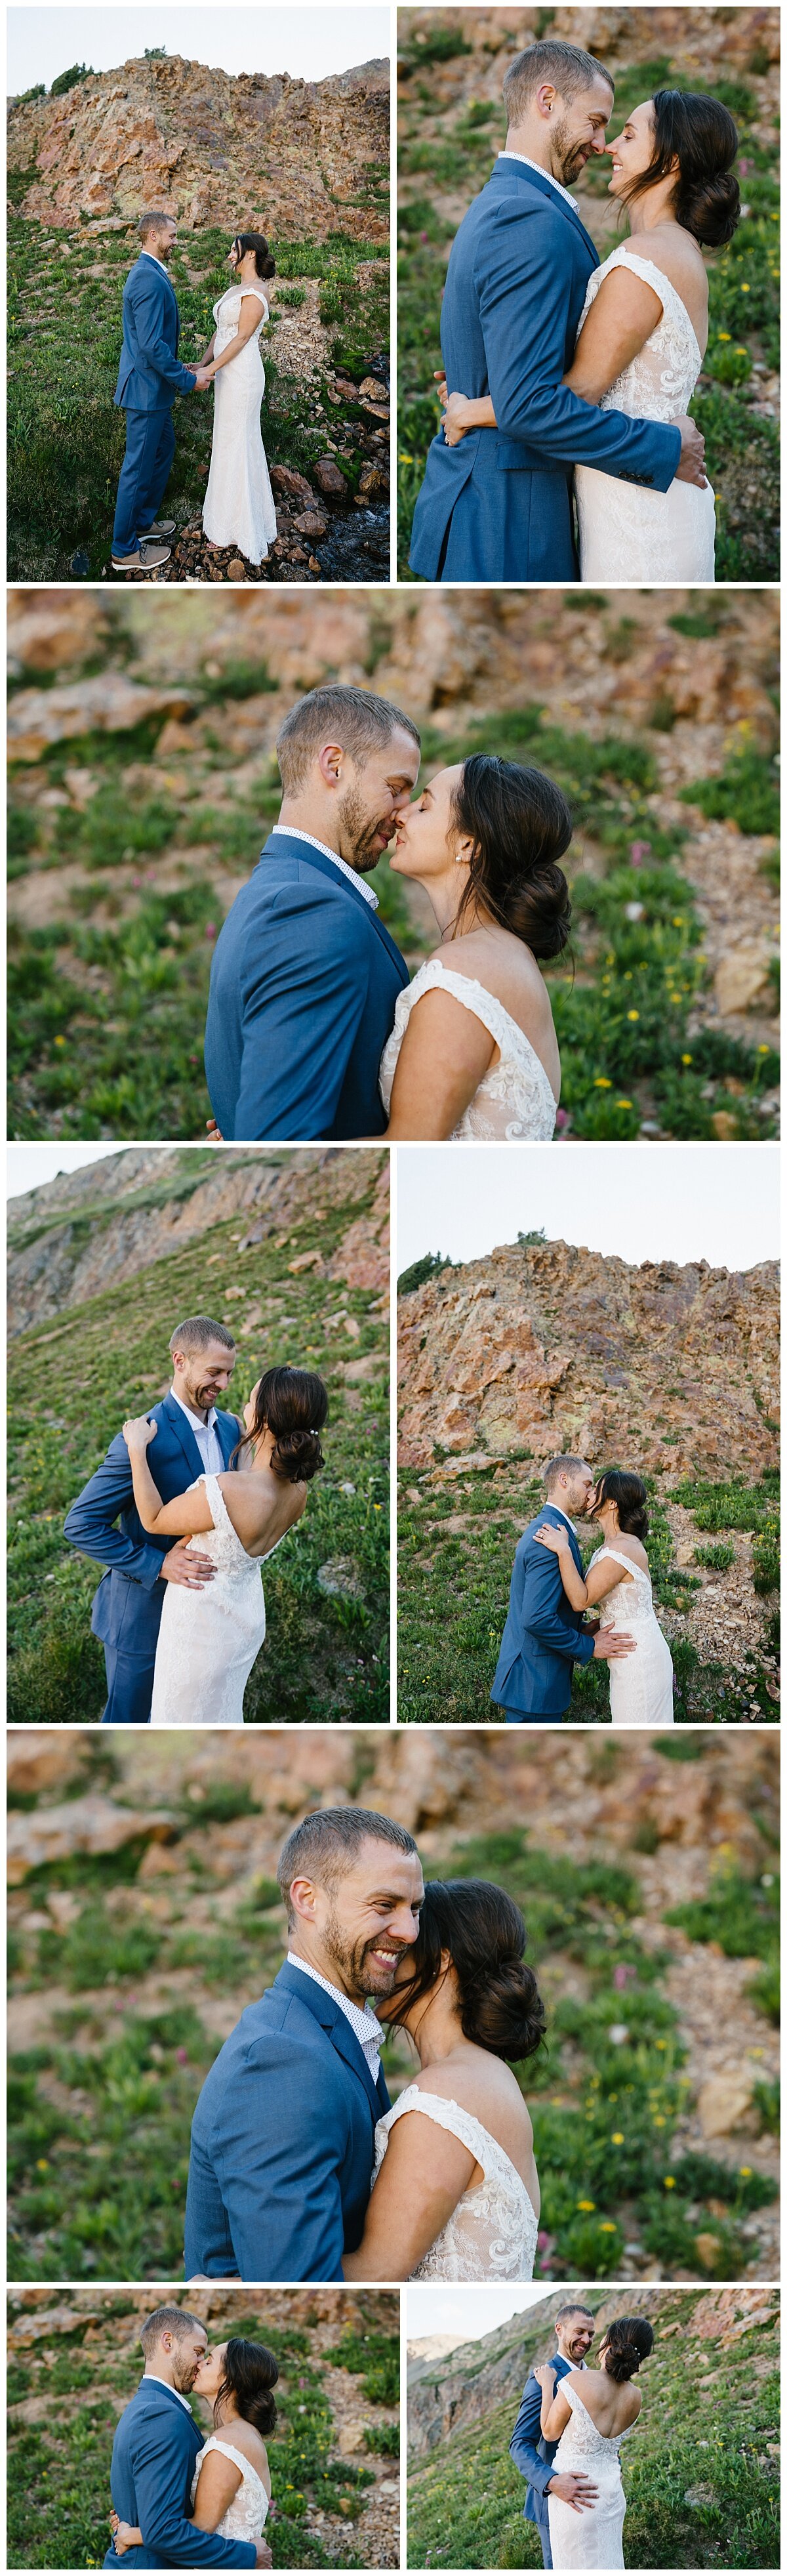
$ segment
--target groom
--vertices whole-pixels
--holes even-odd
[[[166,1582],[175,1582],[197,1591],[214,1578],[213,1561],[189,1548],[186,1539],[157,1538],[144,1530],[135,1506],[129,1454],[121,1432],[112,1441],[103,1463],[69,1509],[63,1531],[70,1544],[107,1568],[93,1601],[91,1627],[104,1646],[108,1694],[102,1724],[149,1724],[155,1659]],[[233,1337],[221,1323],[199,1315],[181,1322],[170,1339],[174,1375],[169,1393],[147,1413],[158,1426],[151,1462],[154,1479],[164,1502],[174,1499],[202,1474],[227,1471],[243,1427],[233,1414],[217,1411],[217,1401],[229,1388],[237,1356]]]
[[[176,221],[161,211],[142,213],[138,228],[142,249],[124,287],[122,349],[114,404],[126,411],[126,452],[119,480],[112,543],[112,571],[150,574],[169,561],[171,547],[162,541],[174,535],[175,521],[157,518],[176,450],[171,412],[176,394],[204,390],[210,379],[206,372],[186,368],[178,359],[179,309],[166,268],[177,236]]]
[[[380,1135],[386,1123],[378,1088],[379,1060],[392,1027],[397,998],[410,979],[405,961],[377,914],[377,894],[363,882],[387,848],[416,783],[420,759],[420,736],[408,717],[368,690],[331,683],[302,696],[283,723],[276,745],[283,790],[282,808],[252,877],[235,899],[218,938],[212,963],[205,1043],[205,1068],[214,1119],[225,1141],[343,1140]]]
[[[511,1723],[561,1720],[570,1706],[573,1663],[621,1657],[637,1649],[629,1633],[606,1627],[592,1634],[582,1626],[583,1612],[573,1609],[563,1588],[558,1556],[537,1542],[536,1533],[542,1526],[568,1525],[576,1570],[582,1574],[582,1561],[571,1515],[584,1516],[593,1495],[593,1474],[584,1459],[562,1454],[550,1460],[545,1469],[546,1504],[526,1528],[517,1548],[511,1580],[509,1610],[490,1696]]]
[[[614,98],[613,78],[593,56],[557,38],[528,46],[510,65],[503,84],[509,131],[488,183],[468,209],[452,246],[441,315],[441,342],[448,389],[476,399],[490,393],[498,427],[473,430],[449,448],[441,430],[432,443],[414,516],[410,565],[421,580],[454,582],[575,581],[578,573],[572,513],[572,467],[581,462],[611,476],[665,493],[675,479],[702,482],[703,440],[688,417],[664,425],[586,403],[561,381],[571,364],[589,278],[600,261],[569,190],[592,155],[602,153]]]
[[[553,2567],[550,2539],[548,2501],[551,2492],[580,2513],[595,2506],[599,2490],[584,2473],[574,2472],[554,2476],[550,2473],[558,2443],[548,2443],[540,2432],[542,2389],[532,2369],[526,2382],[509,2452],[520,2472],[528,2481],[523,2518],[537,2525],[545,2568]],[[555,2322],[557,2350],[549,2363],[559,2379],[583,2367],[596,2330],[593,2314],[581,2305],[566,2304],[558,2313]]]
[[[173,2303],[159,2306],[144,2322],[140,2335],[145,2367],[140,2386],[121,2416],[114,2436],[111,2473],[112,2503],[119,2518],[141,2528],[144,2542],[119,2558],[111,2542],[103,2563],[105,2568],[218,2567],[271,2567],[271,2547],[264,2541],[226,2539],[201,2529],[188,2519],[195,2464],[205,2441],[187,2402],[207,2349],[207,2334],[198,2319]]]
[[[416,1939],[425,1886],[412,1834],[385,1816],[358,1807],[312,1813],[291,1833],[281,1854],[277,1875],[290,1926],[287,1961],[261,2000],[248,2006],[207,2076],[193,2119],[185,2230],[186,2276],[294,2283],[342,2281],[342,2253],[355,2251],[362,2237],[373,2168],[376,2123],[391,2105],[379,2061],[383,2033],[369,1999],[392,1994],[399,1959]]]

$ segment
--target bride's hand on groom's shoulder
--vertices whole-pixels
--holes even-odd
[[[533,2375],[541,2387],[551,2393],[554,2385],[555,2375],[553,2366],[546,2363],[534,2366]]]
[[[156,1436],[157,1430],[156,1422],[144,1417],[130,1417],[123,1422],[122,1435],[129,1450],[144,1450]]]
[[[534,1534],[535,1541],[552,1553],[560,1554],[565,1543],[562,1532],[558,1532],[549,1525],[537,1530]]]

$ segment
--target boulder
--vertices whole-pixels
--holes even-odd
[[[736,2129],[746,2118],[753,2102],[753,2081],[742,2071],[733,2070],[708,2076],[700,2087],[697,2099],[697,2109],[703,2136],[707,2139],[726,2136]]]
[[[330,457],[322,457],[317,460],[313,469],[314,479],[320,492],[327,498],[339,500],[346,500],[348,496],[348,485],[346,479]]]
[[[117,1805],[111,1800],[97,1793],[52,1807],[41,1807],[29,1813],[10,1814],[7,1830],[7,1857],[9,1885],[21,1885],[31,1870],[77,1855],[105,1854],[120,1850],[135,1839],[170,1841],[179,1831],[175,1817],[164,1811],[143,1812]]]

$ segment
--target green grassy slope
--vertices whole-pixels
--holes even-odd
[[[98,2323],[75,2317],[69,2330],[57,2334],[55,2359],[36,2344],[10,2356],[8,2391],[10,2407],[39,2397],[48,2403],[45,2421],[29,2426],[10,2416],[8,2565],[15,2568],[101,2567],[107,2542],[112,2442],[117,2416],[139,2383],[141,2363],[136,2337],[138,2308],[122,2290],[113,2297],[97,2294]],[[236,2332],[270,2345],[279,2360],[278,2425],[269,2442],[275,2504],[267,2527],[276,2569],[362,2566],[365,2553],[355,2529],[374,2484],[371,2463],[350,2462],[339,2455],[337,2422],[325,2386],[326,2335],[316,2322],[287,2328],[249,2293],[248,2306],[238,2293],[228,2299],[228,2316],[217,2331],[211,2318],[211,2341]],[[398,2332],[391,2334],[393,2301],[384,2297],[376,2305],[367,2297],[364,2316],[353,2339],[340,2336],[330,2351],[331,2366],[348,2373],[347,2385],[355,2395],[354,2371],[381,2350],[398,2375]],[[393,2440],[385,2399],[369,2386],[366,2364],[363,2401],[369,2411],[369,2451],[379,2460]],[[209,2426],[196,2403],[197,2419]]]
[[[505,1507],[492,1461],[488,1473],[474,1472],[469,1502],[452,1485],[423,1495],[413,1472],[401,1470],[397,1538],[397,1701],[399,1722],[494,1722],[498,1715],[488,1698],[507,1612],[512,1562],[523,1528],[544,1501],[541,1480],[517,1489],[516,1511]],[[693,1511],[698,1531],[747,1528],[761,1541],[762,1575],[754,1580],[763,1596],[762,1650],[749,1653],[745,1668],[702,1660],[691,1638],[690,1613],[698,1576],[675,1563],[667,1507],[675,1485],[663,1476],[647,1477],[651,1525],[648,1546],[655,1606],[669,1640],[675,1672],[675,1721],[726,1723],[756,1715],[758,1722],[778,1723],[778,1707],[771,1694],[774,1667],[760,1659],[778,1649],[778,1474],[777,1470],[757,1484],[710,1488],[686,1480],[678,1497]],[[604,1725],[609,1719],[608,1677],[596,1663],[574,1667],[570,1716],[573,1721]],[[464,1531],[454,1525],[464,1510],[469,1522]],[[676,1612],[685,1621],[683,1634],[674,1621]],[[720,1582],[732,1553],[719,1566]],[[583,1551],[586,1564],[594,1548]]]
[[[719,2351],[714,2339],[695,2328],[696,2292],[664,2292],[648,2311],[655,2328],[655,2347],[641,2374],[643,2417],[621,2453],[627,2503],[623,2551],[629,2568],[772,2568],[780,2565],[778,2458],[779,2396],[778,2310]],[[408,2561],[411,2568],[540,2568],[542,2555],[536,2529],[522,2519],[524,2485],[507,2451],[515,2418],[514,2403],[483,2411],[483,2420],[452,2433],[425,2457],[411,2462],[408,2474]],[[524,2317],[521,2321],[521,2384],[533,2360],[546,2356],[544,2332]]]
[[[122,288],[138,248],[132,228],[117,234],[48,230],[11,211],[9,241],[9,348],[10,352],[8,482],[9,576],[20,581],[68,580],[77,553],[79,577],[98,579],[109,564],[115,495],[125,442],[124,414],[112,408],[120,348]],[[286,335],[277,334],[275,305],[297,308],[304,278],[319,282],[319,317],[329,334],[330,363],[357,385],[388,341],[389,297],[387,252],[342,234],[338,208],[336,232],[325,242],[271,240],[278,268],[272,318],[264,346],[265,383],[264,438],[268,461],[306,472],[324,443],[327,419],[349,459],[341,468],[354,491],[366,460],[356,437],[361,411],[349,398],[329,399],[324,379],[309,385],[284,369]],[[226,286],[229,227],[183,236],[172,257],[171,272],[180,307],[182,348],[187,364],[203,352],[213,329],[212,306]],[[175,404],[176,458],[167,491],[167,510],[180,527],[201,513],[210,455],[213,402],[196,396]],[[370,172],[373,202],[383,204],[387,172]],[[12,173],[12,208],[24,196],[30,173]],[[323,407],[322,427],[315,423],[315,403]]]
[[[750,409],[761,380],[753,368],[779,365],[779,231],[778,141],[762,141],[756,64],[750,78],[704,81],[676,60],[652,59],[647,12],[642,12],[639,57],[616,74],[615,134],[628,111],[660,85],[712,91],[734,114],[740,133],[741,189],[748,212],[730,246],[709,257],[710,335],[700,383],[691,408],[705,435],[708,473],[717,495],[717,580],[751,582],[779,579],[779,454],[776,427]],[[504,112],[482,96],[437,106],[429,65],[469,53],[458,17],[449,24],[423,12],[416,23],[407,12],[400,60],[398,318],[399,410],[398,417],[400,578],[407,579],[410,526],[429,444],[439,425],[440,413],[432,379],[440,360],[440,306],[449,252],[460,216],[485,183],[505,132]],[[579,201],[603,260],[618,239],[606,199],[609,162],[585,172]]]
[[[328,1260],[350,1224],[368,1208],[372,1193],[359,1190],[356,1158],[347,1155],[347,1198],[321,1206],[318,1180],[284,1239],[237,1249],[243,1221],[231,1220],[66,1315],[61,1325],[33,1329],[13,1341],[10,1361],[9,1716],[21,1722],[97,1719],[103,1703],[103,1653],[89,1632],[90,1605],[100,1570],[65,1547],[61,1528],[68,1505],[96,1467],[125,1414],[155,1402],[166,1379],[168,1334],[180,1314],[210,1310],[242,1321],[247,1303],[234,1303],[238,1286],[263,1312],[240,1347],[231,1405],[239,1412],[262,1365],[295,1358],[325,1375],[331,1396],[325,1470],[312,1486],[303,1523],[285,1541],[264,1576],[269,1634],[245,1694],[250,1722],[387,1722],[388,1324],[371,1292],[288,1268],[294,1258],[313,1250]],[[339,1560],[349,1566],[352,1590],[331,1598],[318,1587],[319,1568]],[[366,1360],[369,1368],[356,1382],[335,1367]]]

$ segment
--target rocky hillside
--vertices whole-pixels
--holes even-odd
[[[401,1300],[398,1319],[401,1464],[430,1472],[449,1456],[461,1474],[500,1460],[539,1461],[560,1450],[636,1463],[640,1472],[722,1479],[731,1471],[754,1477],[777,1464],[779,1286],[775,1262],[734,1273],[699,1262],[681,1267],[672,1261],[635,1265],[560,1241],[503,1246],[478,1261],[451,1266]]]
[[[703,2293],[637,2287],[636,2294],[577,2286],[576,2294],[593,2309],[599,2334],[613,2317],[633,2310],[649,2318],[655,2337],[652,2355],[641,2371],[642,2415],[622,2454],[627,2507],[624,2542],[627,2565],[649,2568],[769,2567],[778,2566],[779,2292],[722,2288]],[[437,2360],[416,2341],[408,2351],[408,2565],[519,2568],[541,2565],[537,2534],[521,2518],[525,2489],[507,2451],[524,2382],[532,2363],[548,2359],[554,2348],[553,2320],[561,2298],[553,2297]]]
[[[230,75],[221,70],[177,57],[130,60],[115,71],[89,75],[61,96],[30,97],[9,103],[8,171],[27,182],[15,197],[23,215],[70,232],[88,221],[98,230],[122,229],[146,207],[163,207],[194,232],[223,224],[319,242],[338,229],[365,243],[386,240],[386,219],[374,196],[387,177],[389,150],[388,63],[376,60],[312,84],[284,75]]]
[[[488,1876],[521,1903],[548,2016],[549,2054],[521,2071],[535,2125],[542,2204],[536,2272],[547,2281],[778,2277],[778,2038],[777,2027],[779,1739],[761,1730],[598,1738],[579,1729],[439,1732],[304,1727],[283,1740],[278,1730],[95,1730],[12,1728],[8,1738],[12,2253],[13,2279],[164,2278],[179,2260],[190,2116],[205,2071],[243,2008],[276,1976],[287,1935],[274,1874],[285,1834],[309,1808],[357,1801],[397,1818],[416,1835],[426,1875]],[[385,2051],[392,2094],[409,2078],[409,2044],[393,2039]],[[119,2199],[114,2178],[128,2086],[138,2107],[132,2138],[123,2130],[125,2194]]]
[[[138,1148],[81,1167],[8,1202],[8,1331],[12,1336],[91,1298],[206,1235],[215,1226],[242,1219],[237,1250],[243,1256],[282,1232],[299,1240],[299,1225],[312,1223],[316,1210],[343,1209],[349,1194],[353,1204],[370,1183],[375,1194],[368,1213],[353,1218],[324,1265],[321,1256],[306,1265],[321,1276],[387,1299],[389,1284],[387,1166],[379,1156],[361,1151],[351,1164],[339,1150],[195,1149]]]
[[[387,1238],[388,1157],[380,1152],[197,1150],[121,1152],[14,1201],[11,1219],[12,1438],[10,1547],[10,1706],[18,1719],[94,1719],[103,1704],[103,1658],[88,1629],[96,1568],[66,1548],[61,1534],[65,1512],[128,1412],[149,1406],[167,1391],[169,1334],[182,1314],[215,1310],[234,1330],[239,1351],[232,1400],[241,1407],[263,1365],[299,1357],[325,1374],[331,1401],[325,1472],[312,1489],[304,1521],[278,1552],[265,1580],[269,1634],[245,1698],[251,1719],[387,1718],[388,1569],[387,1565],[389,1276]],[[79,1344],[79,1368],[62,1364]]]
[[[777,1699],[778,1479],[778,1272],[772,1263],[734,1274],[702,1263],[630,1265],[564,1242],[521,1242],[473,1263],[449,1265],[399,1298],[398,1336],[400,1392],[399,1716],[492,1717],[488,1693],[505,1615],[512,1558],[520,1531],[544,1498],[539,1469],[551,1453],[580,1452],[594,1464],[632,1464],[648,1479],[651,1496],[650,1560],[656,1603],[673,1648],[679,1717],[773,1716]],[[607,1685],[594,1667],[575,1668],[572,1713],[598,1719],[607,1713]]]
[[[160,2285],[146,2292],[127,2288],[114,2295],[78,2287],[17,2290],[9,2301],[9,2567],[61,2567],[66,2551],[73,2566],[100,2566],[105,2544],[113,2432],[141,2377],[140,2326],[156,2300],[167,2298],[200,2317],[212,2345],[236,2333],[270,2344],[279,2362],[276,2429],[269,2446],[274,2496],[267,2526],[275,2567],[396,2567],[399,2563],[398,2452],[398,2299],[389,2293],[322,2289],[255,2292],[213,2287],[189,2289]],[[210,2409],[197,2398],[191,2401],[198,2423],[210,2431]]]

